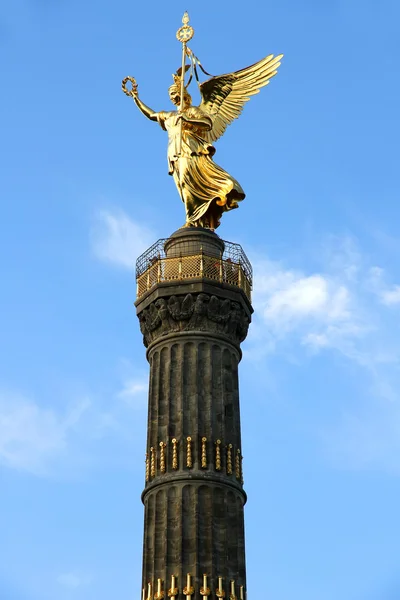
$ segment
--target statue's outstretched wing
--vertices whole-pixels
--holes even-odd
[[[283,55],[270,55],[258,62],[246,68],[232,73],[211,78],[199,85],[202,98],[200,108],[212,119],[213,125],[211,130],[203,134],[204,138],[210,143],[220,138],[230,123],[240,115],[245,104],[251,96],[257,94],[261,87],[265,86],[276,73]]]

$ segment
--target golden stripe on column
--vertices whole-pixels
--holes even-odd
[[[187,584],[185,588],[183,589],[183,593],[186,597],[186,600],[191,600],[192,593],[193,595],[194,593],[194,588],[191,584],[191,576],[188,572],[187,577]]]
[[[150,473],[151,477],[155,477],[156,473],[156,460],[154,447],[151,447],[150,450]]]
[[[177,443],[178,443],[176,438],[173,438],[172,441],[173,450],[172,451],[172,468],[173,470],[177,470],[178,468],[178,460]]]
[[[219,598],[224,598],[225,596],[225,592],[223,589],[222,581],[222,577],[219,576],[218,579],[218,587],[216,591],[216,596]]]
[[[216,470],[221,470],[221,449],[220,451],[221,440],[218,439],[216,442],[216,449],[215,466]]]
[[[192,468],[193,464],[192,459],[192,449],[191,445],[192,439],[189,435],[187,438],[187,450],[186,461],[186,465],[188,468]]]
[[[232,460],[232,444],[228,444],[227,449],[227,464],[226,466],[227,470],[227,474],[230,475],[233,473]]]
[[[162,442],[159,443],[160,449],[160,469],[161,473],[165,473],[166,469],[165,456],[165,451],[166,443]]]
[[[147,599],[145,600],[152,600],[152,585],[150,581],[148,584],[148,585]]]
[[[206,447],[207,439],[206,437],[202,437],[202,442],[201,461],[201,466],[202,468],[206,468],[207,466],[207,454]]]
[[[162,600],[164,596],[164,592],[162,589],[162,582],[161,578],[158,578],[157,581],[157,591],[155,595],[154,596],[154,600]]]
[[[210,595],[211,591],[209,587],[207,587],[207,575],[205,574],[203,574],[203,587],[200,588],[200,595],[203,595],[201,596],[206,597]]]
[[[241,481],[241,462],[240,451],[241,450],[237,449],[235,460],[235,475],[237,480]]]
[[[171,587],[168,591],[168,597],[172,599],[170,600],[175,600],[175,598],[178,594],[179,591],[177,586],[176,585],[176,579],[175,575],[172,575],[171,578]]]
[[[231,586],[229,599],[232,600],[237,600],[235,590],[235,581],[233,580],[231,580]]]

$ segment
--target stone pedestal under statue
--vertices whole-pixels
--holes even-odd
[[[240,246],[222,240],[210,230],[199,228],[182,228],[166,240],[160,240],[137,260],[138,298],[136,302],[137,313],[150,367],[145,486],[142,496],[145,509],[143,571],[142,587],[145,597],[163,598],[188,596],[198,599],[208,595],[244,597],[246,588],[244,525],[243,509],[246,499],[243,487],[243,475],[238,378],[238,366],[241,359],[240,343],[246,338],[252,311],[250,299],[252,279],[251,267]]]

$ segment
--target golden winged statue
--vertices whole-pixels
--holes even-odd
[[[174,82],[169,89],[169,97],[178,110],[156,112],[139,100],[137,84],[133,78],[127,78],[122,82],[125,93],[132,96],[140,111],[149,119],[157,122],[168,134],[168,160],[169,174],[172,175],[186,210],[186,226],[199,226],[214,230],[219,226],[221,215],[225,212],[238,207],[238,202],[245,198],[245,194],[239,182],[213,161],[215,150],[213,143],[223,135],[226,129],[241,113],[246,102],[271,80],[276,73],[283,55],[275,56],[271,55],[248,67],[232,73],[212,77],[198,85],[202,99],[199,106],[193,106],[190,94],[184,82],[185,73],[191,66],[185,64],[185,56],[192,58],[192,66],[197,64],[202,68],[200,62],[186,46],[186,39],[183,43],[184,58],[181,67],[173,76]],[[128,91],[125,86],[128,79],[132,82],[132,88]],[[181,30],[190,29],[187,18]]]

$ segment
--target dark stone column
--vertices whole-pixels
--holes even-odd
[[[213,595],[218,586],[218,577],[222,577],[226,597],[230,594],[229,581],[235,580],[237,597],[241,586],[246,587],[243,508],[246,498],[243,486],[238,378],[238,365],[241,359],[240,342],[246,337],[252,309],[243,291],[234,286],[221,282],[199,278],[195,280],[163,283],[156,285],[136,303],[150,367],[146,484],[142,497],[145,508],[143,574],[143,588],[151,581],[155,592],[160,578],[165,598],[171,583],[171,576],[176,575],[180,598],[189,572],[195,592],[192,598],[201,598],[200,591],[205,573]],[[190,228],[179,230],[164,244],[167,257],[198,255],[200,251],[219,260],[224,249],[224,243],[217,235],[207,230]]]

